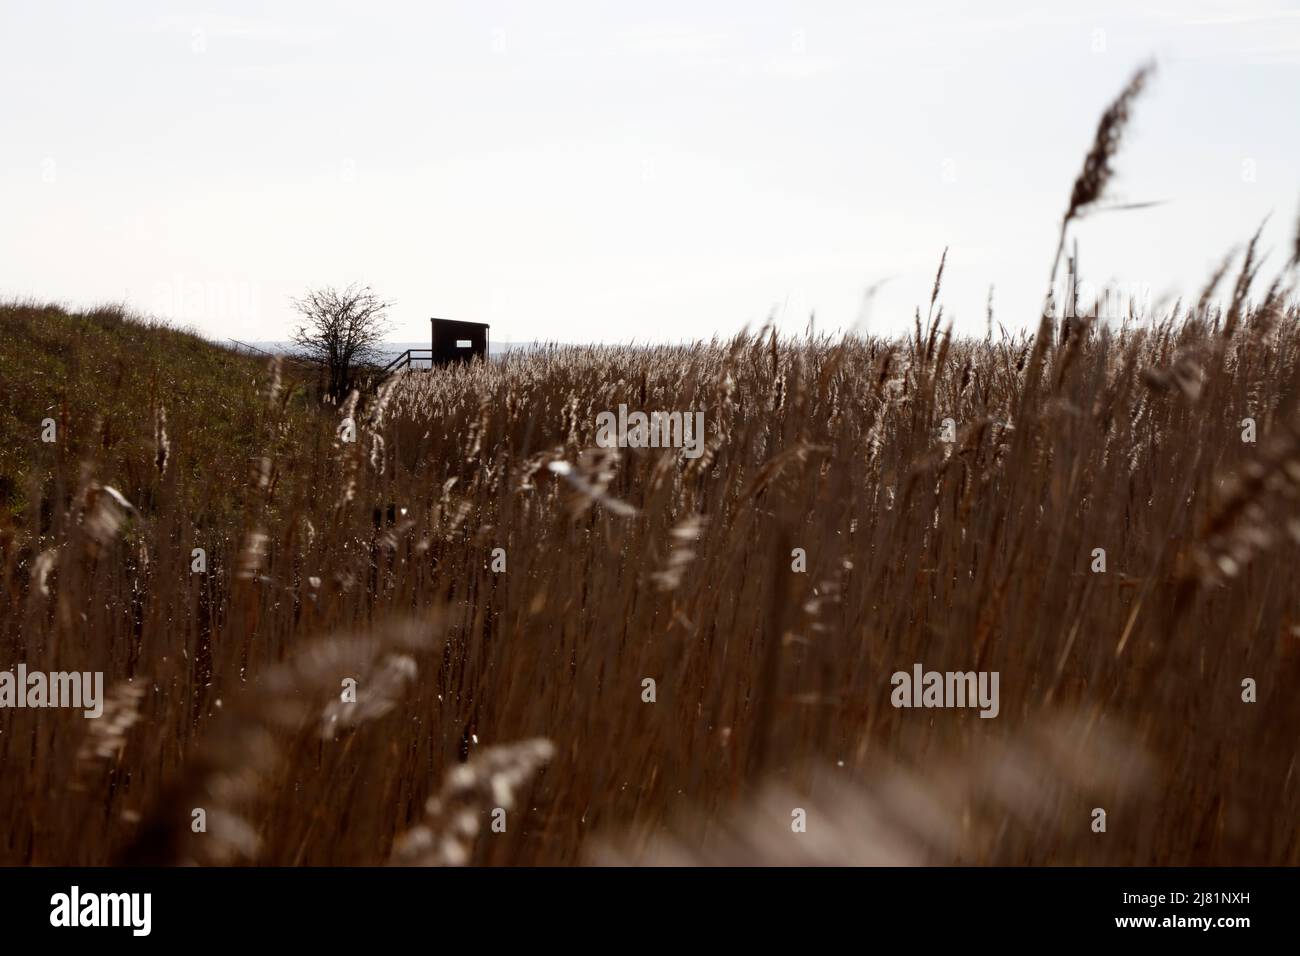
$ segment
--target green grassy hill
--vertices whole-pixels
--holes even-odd
[[[176,480],[190,505],[201,492],[211,506],[222,506],[204,473],[215,467],[228,470],[268,443],[262,427],[270,373],[267,361],[228,350],[196,335],[136,317],[115,306],[77,314],[53,305],[2,303],[0,311],[0,513],[21,517],[32,499],[53,491],[57,473],[76,474],[82,462],[93,463],[97,480],[113,486],[134,503],[148,503],[161,480]],[[292,430],[314,428],[321,424],[303,382],[291,380],[287,372],[277,401],[285,403]],[[54,421],[54,442],[43,441],[49,435],[46,420]],[[160,469],[159,452],[166,446],[166,468]]]

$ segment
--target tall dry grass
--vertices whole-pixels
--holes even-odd
[[[932,329],[911,340],[781,343],[755,336],[693,349],[551,349],[468,368],[412,374],[360,407],[355,445],[304,434],[290,462],[248,449],[242,514],[220,527],[201,527],[177,507],[176,471],[153,468],[152,510],[124,506],[90,463],[77,464],[49,530],[15,524],[5,529],[3,630],[7,662],[45,670],[103,670],[127,719],[108,725],[62,711],[0,711],[0,803],[11,810],[4,861],[104,863],[116,859],[363,863],[386,859],[449,769],[486,747],[545,737],[555,752],[504,834],[482,833],[468,858],[487,863],[578,862],[592,835],[619,839],[692,823],[703,846],[770,780],[794,791],[818,779],[866,780],[900,762],[923,779],[1073,712],[1081,749],[1104,721],[1151,764],[1140,787],[1102,761],[1076,794],[1022,820],[1011,807],[972,861],[1295,862],[1297,712],[1288,699],[1297,675],[1300,624],[1293,580],[1300,460],[1295,402],[1300,341],[1296,312],[1246,309],[1233,336],[1196,317],[1117,332],[1096,328],[1047,348],[1038,389],[1028,392],[1028,341],[952,341]],[[639,409],[704,409],[709,451],[695,462],[672,450],[596,449],[595,415],[622,402]],[[917,661],[934,670],[999,670],[1002,715],[892,709],[888,675]],[[1106,835],[1090,833],[1090,810],[1118,792]],[[273,390],[266,405],[265,441],[284,437]],[[360,682],[354,714],[338,701],[342,677]],[[191,572],[191,546],[209,546],[207,574]],[[1257,419],[1259,444],[1242,443],[1240,419]],[[189,831],[192,808],[208,810],[208,833]],[[1242,678],[1259,681],[1259,703],[1241,702]],[[185,481],[223,483],[232,469],[213,462],[211,475]],[[170,430],[170,459],[184,457],[185,434]],[[957,442],[939,442],[941,419],[957,422]],[[807,573],[792,572],[792,548],[807,551]],[[1106,549],[1107,572],[1090,571],[1096,547]],[[506,571],[491,570],[493,548],[505,549]],[[656,680],[656,702],[642,702],[645,677]],[[547,467],[568,462],[577,483]],[[1035,838],[1006,830],[1017,819]]]

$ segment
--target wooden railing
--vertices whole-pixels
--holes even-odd
[[[432,365],[433,349],[407,349],[395,358],[378,373],[381,378],[398,369],[411,367],[413,361],[428,361]]]

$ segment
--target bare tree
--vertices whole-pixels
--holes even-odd
[[[381,300],[369,287],[354,283],[343,290],[327,287],[310,291],[301,298],[291,300],[295,309],[303,316],[303,320],[293,334],[293,339],[307,357],[320,363],[328,372],[328,394],[338,400],[351,389],[354,368],[378,357],[383,337],[388,330],[387,313],[392,303]]]

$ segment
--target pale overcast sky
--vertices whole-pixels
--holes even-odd
[[[1101,111],[1140,63],[1154,55],[1159,70],[1117,163],[1116,198],[1166,205],[1090,219],[1078,232],[1085,277],[1196,293],[1205,273],[1269,213],[1267,275],[1285,256],[1300,199],[1300,4],[1268,0],[1129,2],[677,2],[230,2],[211,4],[0,0],[0,293],[80,304],[119,299],[221,338],[283,339],[294,319],[286,299],[311,285],[362,280],[395,302],[393,340],[425,340],[431,315],[492,323],[493,340],[674,340],[730,334],[776,311],[784,329],[849,327],[858,317],[864,288],[886,278],[867,321],[870,331],[898,331],[927,297],[942,248],[950,247],[944,300],[959,330],[982,333],[988,287],[993,284],[997,318],[1011,328],[1035,322],[1064,205]]]

